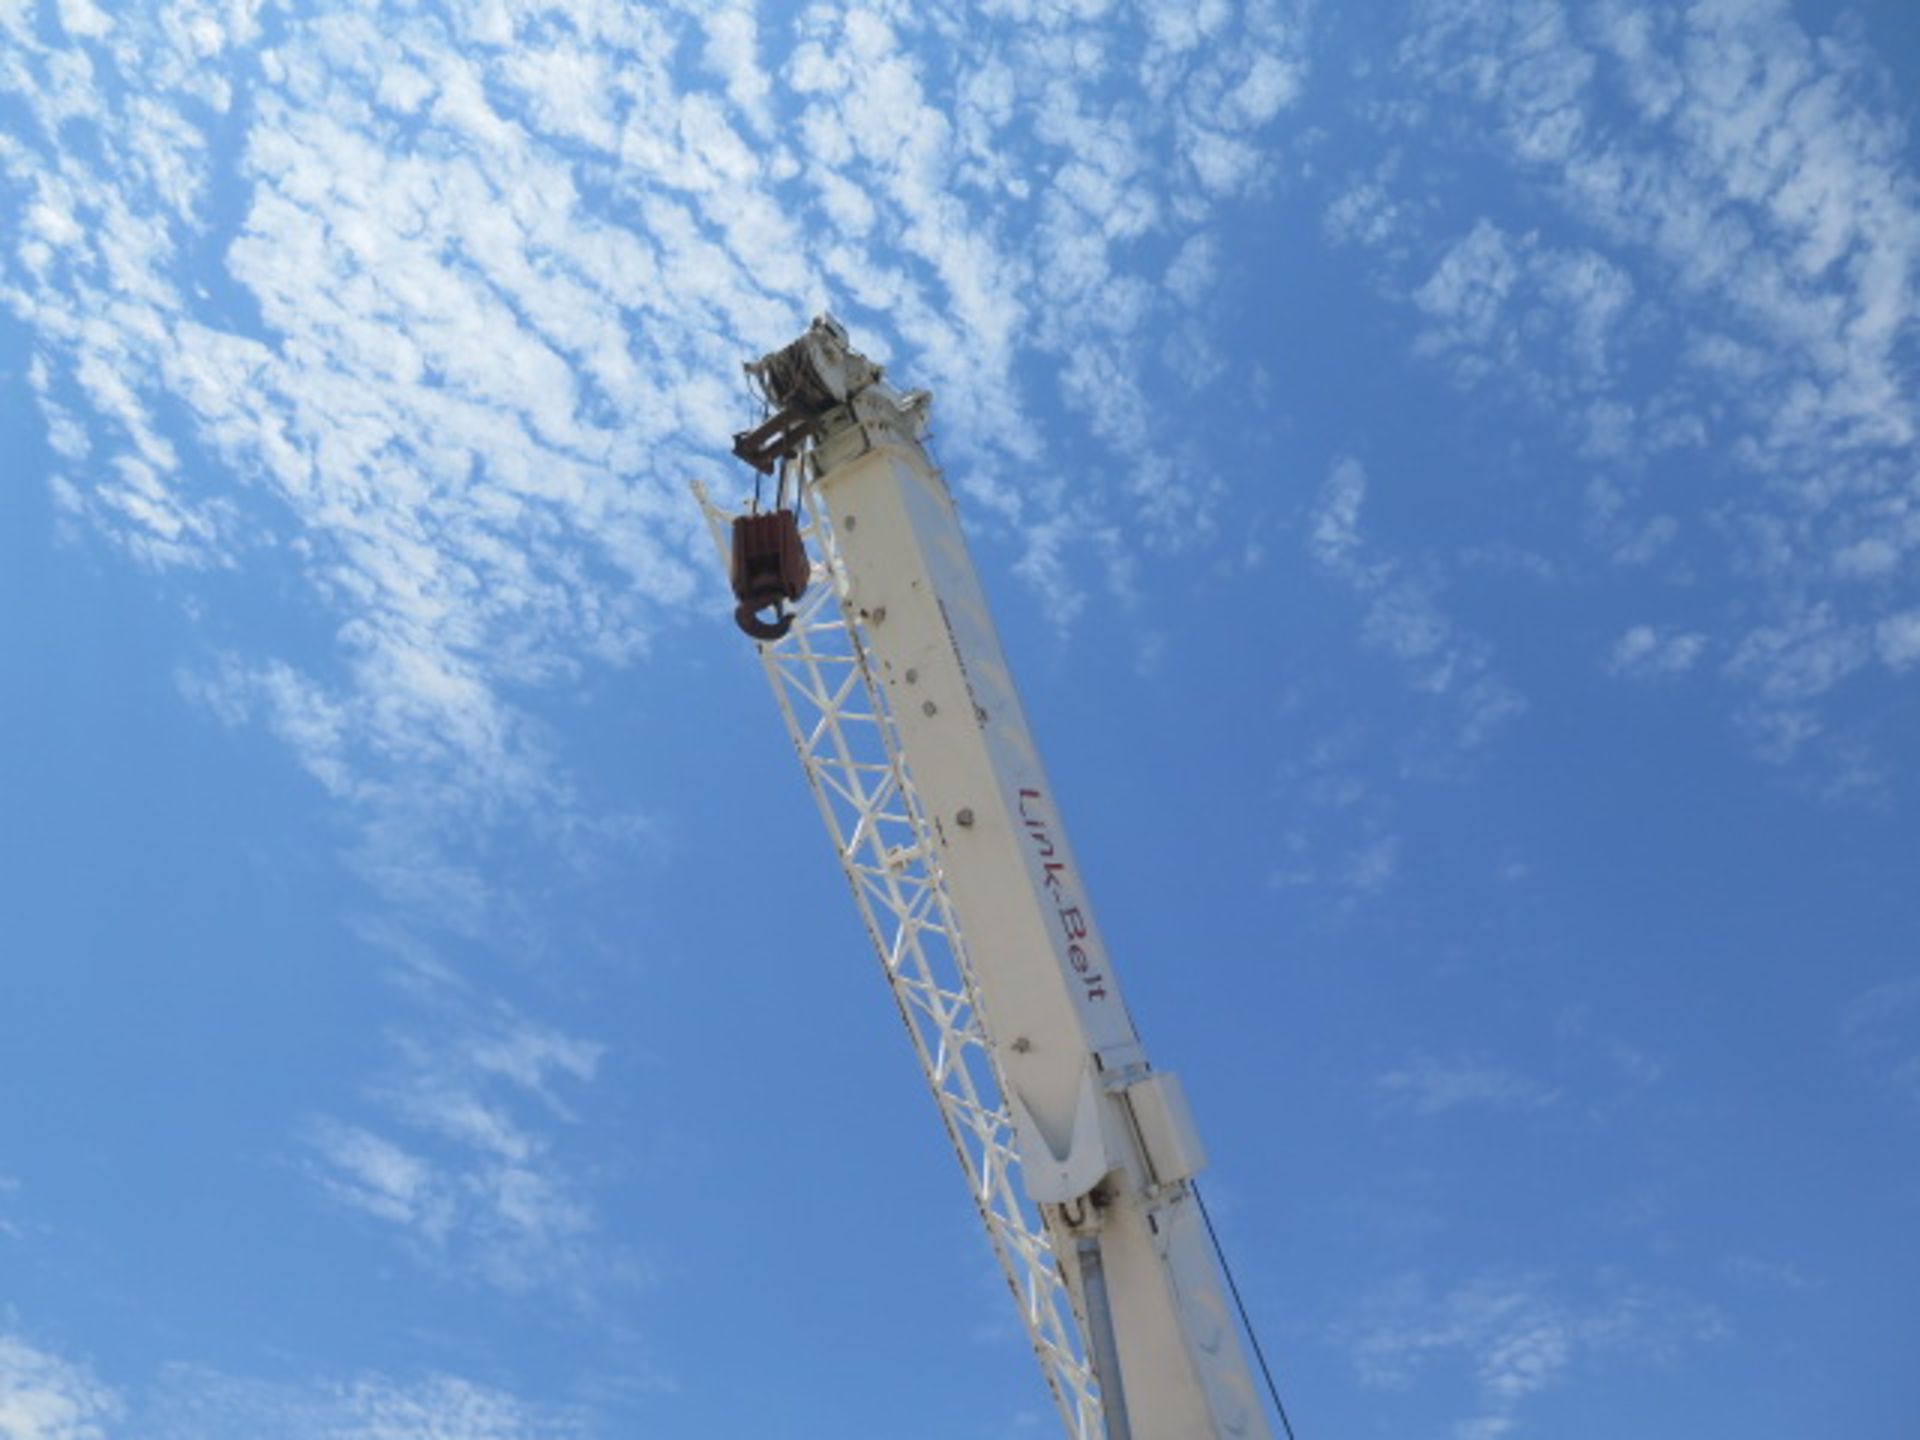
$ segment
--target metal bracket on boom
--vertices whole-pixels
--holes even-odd
[[[1025,1162],[1027,1191],[1036,1201],[1062,1203],[1086,1196],[1114,1166],[1104,1132],[1105,1102],[1094,1071],[1090,1065],[1082,1072],[1071,1131],[1056,1142],[1041,1129],[1016,1085],[1008,1084],[1005,1097]]]
[[[796,404],[788,404],[756,428],[736,433],[733,438],[732,452],[763,475],[772,474],[778,461],[795,457],[807,439],[818,436],[820,428],[816,413]]]

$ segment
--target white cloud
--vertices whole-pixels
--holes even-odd
[[[137,1408],[85,1367],[38,1348],[16,1335],[0,1334],[0,1435],[9,1440],[109,1440],[130,1434],[161,1440],[373,1440],[583,1440],[595,1433],[585,1413],[574,1407],[530,1403],[509,1392],[444,1372],[404,1380],[371,1371],[346,1380],[262,1381],[188,1365],[167,1365],[143,1391]],[[641,1375],[638,1384],[659,1384],[660,1376]]]
[[[1788,1261],[1744,1253],[1730,1256],[1720,1266],[1725,1274],[1747,1288],[1767,1292],[1793,1294],[1812,1288],[1816,1282],[1798,1266]]]
[[[1657,1084],[1667,1073],[1667,1064],[1661,1058],[1617,1039],[1608,1046],[1608,1056],[1615,1069],[1622,1078],[1635,1085],[1645,1087]]]
[[[324,1119],[315,1125],[309,1139],[324,1165],[320,1173],[324,1185],[338,1198],[377,1217],[413,1230],[435,1245],[444,1239],[450,1220],[450,1203],[432,1166],[423,1159],[362,1128]]]
[[[1454,343],[1464,346],[1486,346],[1494,337],[1495,325],[1519,275],[1509,240],[1497,226],[1482,218],[1465,238],[1450,249],[1424,284],[1413,293],[1414,303],[1428,314],[1449,321]]]
[[[1405,222],[1402,208],[1379,178],[1361,177],[1355,179],[1329,203],[1322,217],[1322,232],[1328,243],[1337,246],[1356,244],[1375,250],[1384,249],[1400,232]],[[1381,167],[1384,174],[1390,178],[1393,167],[1389,164]]]
[[[1569,1384],[1578,1368],[1616,1360],[1668,1366],[1697,1346],[1726,1338],[1728,1328],[1715,1310],[1660,1291],[1605,1282],[1589,1297],[1550,1276],[1487,1273],[1437,1293],[1422,1274],[1403,1275],[1362,1299],[1343,1329],[1351,1359],[1362,1382],[1380,1388],[1410,1388],[1430,1370],[1443,1367],[1475,1392],[1471,1412],[1454,1418],[1448,1430],[1458,1440],[1480,1440],[1512,1433],[1527,1399]],[[1436,1389],[1436,1403],[1458,1408],[1458,1400],[1442,1398]]]
[[[710,560],[679,483],[687,469],[714,465],[740,415],[737,364],[833,299],[877,351],[908,351],[914,380],[939,389],[943,439],[967,461],[960,474],[1032,546],[1023,569],[1072,614],[1077,512],[1105,482],[1142,523],[1113,532],[1172,544],[1204,528],[1213,493],[1158,453],[1141,369],[1163,362],[1140,336],[1149,312],[1197,304],[1215,278],[1204,241],[1212,192],[1187,170],[1201,132],[1219,155],[1250,155],[1305,82],[1304,30],[1288,7],[1218,8],[1201,46],[1184,10],[1129,32],[1097,5],[1054,6],[1024,22],[824,4],[775,26],[744,5],[589,11],[554,27],[533,7],[461,6],[435,19],[332,12],[289,20],[266,45],[254,4],[184,3],[117,21],[105,48],[77,49],[9,12],[0,83],[25,105],[33,143],[0,146],[22,219],[0,262],[0,298],[37,336],[36,390],[66,469],[53,482],[68,514],[159,570],[223,569],[304,577],[291,601],[335,625],[332,657],[230,656],[217,679],[255,696],[242,710],[279,730],[321,782],[389,827],[466,791],[482,806],[556,802],[562,758],[543,754],[511,694],[597,664],[632,662],[679,609],[713,591]],[[1055,472],[1014,372],[1034,354],[1088,360],[1060,367],[1064,393],[1120,463],[1013,487],[997,471]],[[229,132],[240,134],[239,199],[214,181],[231,159]],[[1157,289],[1169,253],[1180,254],[1178,296]],[[85,0],[71,0],[68,29],[97,30]],[[1214,188],[1246,178],[1239,160],[1209,172]]]
[[[1579,409],[1580,400],[1606,393],[1608,376],[1615,367],[1616,338],[1635,294],[1633,282],[1623,267],[1594,250],[1549,246],[1533,233],[1513,235],[1483,216],[1447,250],[1409,298],[1427,322],[1415,342],[1415,352],[1440,359],[1463,388],[1496,381],[1548,410],[1569,416],[1585,413],[1587,445],[1601,453],[1620,449],[1632,410],[1603,400]],[[1328,223],[1357,238],[1377,232],[1379,221],[1330,211]]]
[[[250,1379],[200,1367],[176,1365],[162,1372],[151,1404],[141,1418],[144,1432],[163,1440],[250,1440],[267,1435],[279,1440],[583,1440],[596,1433],[585,1414],[571,1407],[534,1404],[512,1393],[451,1374],[431,1373],[404,1379],[371,1372],[349,1379],[277,1382]]]
[[[1605,536],[1614,563],[1627,566],[1649,566],[1667,552],[1679,535],[1681,525],[1672,515],[1658,514],[1647,518],[1624,521],[1612,527],[1598,527]]]
[[[1367,479],[1364,467],[1352,457],[1339,457],[1332,466],[1313,517],[1310,539],[1313,556],[1324,567],[1342,573],[1357,572],[1361,543],[1359,516],[1366,497]]]
[[[517,1440],[578,1435],[581,1427],[572,1417],[546,1414],[502,1392],[442,1374],[415,1385],[402,1386],[383,1379],[363,1379],[344,1389],[335,1403],[340,1440]]]
[[[1908,976],[1875,985],[1853,997],[1840,1010],[1840,1030],[1845,1041],[1858,1059],[1896,1089],[1920,1105],[1920,976]]]
[[[1872,652],[1871,635],[1863,628],[1842,620],[1831,606],[1819,604],[1791,613],[1777,623],[1756,628],[1746,636],[1728,663],[1729,672],[1753,678],[1766,701],[1798,705],[1818,698],[1868,662]]]
[[[1463,1107],[1513,1111],[1543,1110],[1556,1102],[1559,1092],[1481,1056],[1462,1056],[1448,1061],[1417,1054],[1401,1067],[1377,1077],[1376,1086],[1389,1103],[1427,1117]]]
[[[1824,735],[1825,727],[1818,714],[1803,706],[1781,704],[1752,706],[1742,712],[1740,719],[1759,757],[1770,764],[1785,765],[1799,758],[1812,742]]]
[[[1631,627],[1616,640],[1608,659],[1608,669],[1612,674],[1638,679],[1660,678],[1683,674],[1692,669],[1707,649],[1707,638],[1698,632],[1665,630],[1656,626],[1643,624]]]
[[[119,1395],[101,1383],[86,1367],[40,1349],[16,1335],[0,1334],[0,1435],[9,1440],[107,1440],[124,1407]]]
[[[1365,605],[1361,628],[1363,642],[1394,660],[1410,687],[1444,701],[1453,718],[1448,748],[1468,752],[1488,742],[1501,727],[1526,709],[1526,700],[1492,670],[1490,647],[1480,638],[1463,632],[1446,614],[1438,601],[1445,587],[1431,567],[1417,567],[1385,554],[1363,532],[1360,520],[1369,482],[1363,465],[1349,456],[1335,460],[1310,519],[1307,548],[1323,571],[1350,589]]]
[[[1875,637],[1880,658],[1888,668],[1897,671],[1904,671],[1920,661],[1920,609],[1912,609],[1889,616],[1878,623]]]
[[[1300,97],[1304,83],[1304,63],[1297,54],[1284,55],[1271,52],[1256,52],[1249,61],[1245,74],[1227,95],[1224,109],[1243,128],[1252,129],[1266,124]]]
[[[1276,775],[1276,802],[1291,821],[1281,835],[1281,859],[1268,878],[1273,887],[1305,892],[1323,903],[1331,919],[1343,920],[1390,889],[1401,872],[1404,841],[1394,828],[1394,804],[1374,781],[1379,761],[1367,753],[1371,736],[1364,729],[1350,725],[1317,737],[1299,747],[1297,756],[1283,764]]]
[[[1846,578],[1860,580],[1882,579],[1894,573],[1901,563],[1901,549],[1889,537],[1874,535],[1837,549],[1832,557],[1835,572]]]
[[[1331,898],[1335,915],[1349,914],[1360,901],[1385,891],[1398,875],[1402,842],[1397,834],[1373,833],[1375,824],[1361,825],[1363,837],[1345,848],[1330,843],[1326,834],[1317,835],[1305,824],[1294,826],[1282,835],[1284,862],[1271,874],[1270,883],[1279,888],[1318,890]]]
[[[1334,920],[1344,920],[1362,904],[1389,891],[1407,861],[1392,798],[1363,777],[1398,771],[1402,778],[1432,779],[1459,774],[1460,765],[1526,709],[1526,700],[1495,671],[1487,643],[1456,625],[1441,604],[1445,588],[1433,558],[1390,555],[1364,524],[1370,482],[1365,467],[1351,456],[1336,457],[1304,525],[1304,548],[1322,574],[1352,594],[1359,606],[1359,636],[1364,646],[1386,657],[1403,684],[1422,699],[1421,718],[1411,732],[1383,738],[1349,727],[1320,737],[1304,747],[1300,758],[1281,767],[1276,779],[1290,824],[1281,835],[1281,854],[1268,883],[1321,897]],[[1390,753],[1360,759],[1361,750],[1384,745]]]
[[[773,123],[768,101],[772,88],[767,69],[760,61],[760,40],[756,16],[749,5],[714,6],[703,18],[707,38],[702,54],[705,63],[724,79],[728,98],[748,119],[755,131],[764,136],[771,131]]]
[[[96,39],[107,35],[113,26],[110,18],[91,0],[58,0],[57,10],[62,28],[71,36]]]
[[[1362,87],[1361,106],[1381,124],[1380,149],[1335,187],[1323,221],[1330,240],[1369,247],[1380,287],[1418,318],[1414,345],[1457,383],[1525,397],[1576,446],[1615,501],[1592,537],[1613,560],[1691,585],[1711,574],[1730,598],[1704,640],[1738,659],[1727,671],[1766,709],[1787,704],[1823,710],[1883,634],[1896,638],[1910,594],[1899,582],[1920,540],[1911,500],[1920,412],[1907,363],[1920,330],[1920,197],[1903,115],[1887,103],[1886,67],[1859,39],[1811,33],[1784,0],[1665,9],[1546,0],[1424,0],[1382,88]],[[1491,163],[1493,185],[1473,188],[1474,212],[1431,178]],[[1711,502],[1648,477],[1679,462],[1716,480]],[[1523,207],[1524,229],[1480,213],[1498,196]]]
[[[1217,278],[1219,245],[1213,236],[1205,232],[1196,232],[1184,241],[1167,270],[1165,281],[1166,288],[1188,306],[1196,305],[1212,290]]]
[[[530,1018],[498,998],[484,996],[411,935],[375,928],[366,937],[390,951],[398,964],[393,978],[417,1003],[414,1024],[390,1035],[391,1060],[365,1094],[371,1110],[362,1120],[318,1116],[305,1135],[313,1175],[333,1198],[391,1225],[423,1263],[512,1292],[543,1291],[572,1302],[638,1278],[639,1270],[604,1237],[583,1173],[592,1168],[576,1155],[567,1133],[578,1122],[572,1099],[594,1081],[605,1047]]]
[[[1385,887],[1394,877],[1398,869],[1401,842],[1398,836],[1386,835],[1365,844],[1345,858],[1335,875],[1336,882],[1351,890],[1362,893],[1373,893]]]

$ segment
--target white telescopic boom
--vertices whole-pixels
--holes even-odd
[[[818,563],[824,531],[831,530],[830,582],[891,727],[933,854],[994,1075],[1012,1124],[1026,1196],[1036,1204],[1116,1432],[1123,1423],[1137,1440],[1270,1440],[1192,1184],[1205,1161],[1175,1076],[1149,1068],[1006,664],[948,489],[924,446],[927,396],[895,392],[825,316],[795,342],[750,367],[780,415],[741,439],[741,454],[765,466],[772,456],[752,453],[755,437],[769,437],[806,488]]]

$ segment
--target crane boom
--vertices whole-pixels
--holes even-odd
[[[1191,1181],[1205,1162],[1176,1077],[1149,1065],[1091,906],[944,481],[925,448],[928,396],[896,391],[823,315],[799,339],[748,367],[777,413],[736,440],[736,453],[792,485],[797,508],[791,541],[770,540],[763,516],[735,524],[734,583],[800,755],[1062,1415],[1075,1440],[1271,1440]],[[813,582],[796,613],[785,614],[782,586],[743,578],[743,544],[773,546],[758,574],[791,574],[791,554],[804,545]],[[728,516],[707,503],[717,536]],[[772,622],[746,612],[773,607]]]

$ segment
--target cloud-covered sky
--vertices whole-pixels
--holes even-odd
[[[0,0],[0,654],[0,963],[0,1437],[316,1437],[1046,1433],[1053,1422],[720,583],[687,481],[744,490],[728,441],[754,414],[738,367],[830,308],[900,382],[934,392],[936,440],[1156,1062],[1184,1073],[1209,1144],[1216,1210],[1302,1435],[1905,1434],[1920,1411],[1910,1364],[1920,1172],[1920,913],[1912,899],[1920,597],[1920,210],[1914,20],[1893,0],[1830,9],[1775,0],[1404,0],[1351,13],[1314,0],[324,5],[267,0]]]

